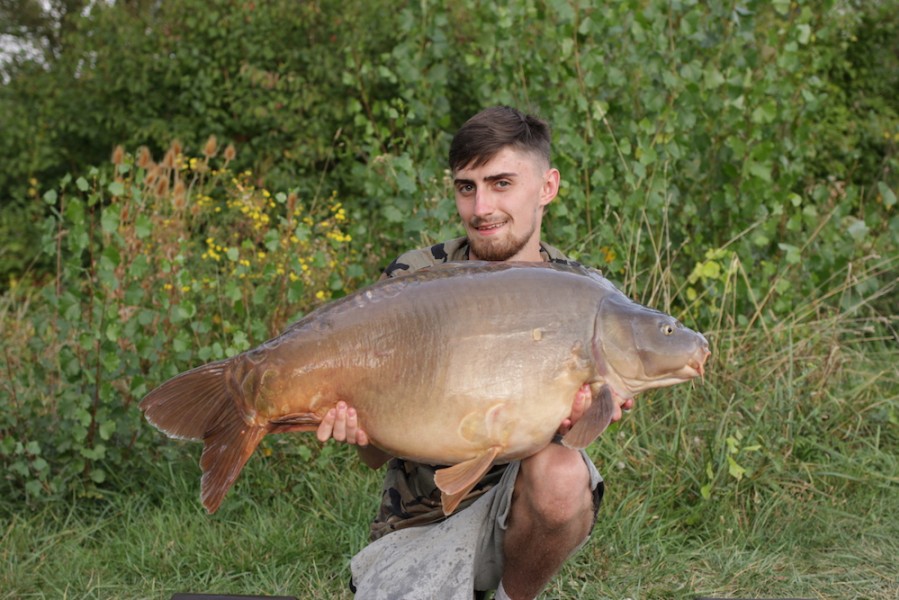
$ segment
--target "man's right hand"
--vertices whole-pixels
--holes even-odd
[[[347,406],[345,402],[339,401],[336,406],[328,411],[322,420],[316,434],[318,439],[323,443],[332,438],[337,441],[364,447],[369,444],[369,439],[364,430],[359,427],[357,414],[355,409]]]
[[[365,464],[373,469],[377,469],[392,457],[375,446],[370,446],[368,436],[359,425],[356,409],[347,406],[345,402],[341,401],[326,413],[316,433],[318,439],[323,443],[330,439],[357,446],[360,457]]]

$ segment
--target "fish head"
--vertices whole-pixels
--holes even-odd
[[[705,362],[710,353],[708,342],[704,336],[686,327],[676,319],[664,313],[633,302],[623,295],[616,294],[604,298],[598,310],[593,341],[593,352],[602,378],[610,383],[619,395],[627,397],[647,389],[671,385],[703,375]]]

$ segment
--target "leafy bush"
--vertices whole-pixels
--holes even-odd
[[[446,195],[433,156],[446,146],[447,133],[478,107],[499,102],[531,108],[551,120],[555,131],[555,163],[564,174],[560,200],[549,208],[547,237],[588,263],[602,267],[636,295],[667,302],[688,284],[691,297],[703,296],[705,308],[722,303],[727,288],[735,289],[736,315],[783,316],[804,299],[833,284],[831,275],[866,257],[895,255],[899,229],[895,194],[899,161],[893,140],[899,128],[896,96],[864,91],[833,76],[838,71],[878,80],[889,74],[866,61],[867,71],[853,71],[851,61],[862,60],[854,47],[877,15],[880,40],[886,30],[899,32],[899,18],[884,10],[824,1],[811,6],[755,2],[737,6],[690,2],[622,2],[584,7],[568,2],[494,4],[462,1],[448,6],[407,7],[399,20],[405,38],[390,53],[370,57],[361,71],[377,74],[381,85],[397,82],[397,94],[374,101],[373,118],[357,107],[357,119],[392,141],[358,175],[378,201],[381,220],[391,240],[445,233],[442,224],[429,216],[431,198]],[[835,117],[840,128],[854,127],[857,137],[832,148]],[[732,263],[742,265],[748,277],[724,280]],[[883,110],[856,114],[861,97]],[[716,315],[700,311],[690,318],[703,323]],[[861,130],[852,121],[863,117],[868,124]],[[846,160],[845,144],[855,152]]]
[[[109,469],[141,469],[159,444],[158,434],[148,439],[136,404],[151,386],[193,365],[236,354],[270,337],[305,310],[344,293],[363,273],[360,257],[352,247],[346,211],[337,196],[302,198],[293,191],[275,192],[259,187],[248,172],[234,174],[229,168],[235,148],[227,147],[217,165],[213,157],[220,153],[215,138],[210,138],[200,157],[187,157],[176,143],[157,164],[145,148],[135,158],[118,148],[113,156],[114,170],[92,169],[87,177],[64,177],[59,188],[42,195],[52,214],[43,224],[42,247],[56,261],[56,276],[40,289],[13,288],[2,321],[2,331],[8,342],[4,368],[9,377],[0,390],[4,409],[0,411],[1,453],[5,467],[4,496],[11,499],[53,499],[77,490],[92,494],[107,478]]]
[[[652,298],[663,285],[676,287],[713,253],[731,252],[756,275],[741,290],[740,298],[766,298],[771,280],[779,287],[764,308],[781,313],[825,283],[831,273],[864,256],[894,252],[899,228],[896,212],[899,99],[894,95],[899,17],[885,4],[842,1],[713,3],[622,0],[601,5],[554,0],[492,4],[469,0],[396,6],[386,2],[311,3],[177,0],[160,4],[95,4],[83,15],[72,15],[57,56],[44,65],[24,60],[6,66],[8,82],[2,86],[0,191],[9,226],[36,213],[27,189],[51,185],[67,172],[85,172],[118,143],[162,152],[174,134],[194,148],[211,132],[241,145],[236,170],[251,169],[266,184],[314,196],[321,187],[337,190],[362,227],[357,242],[382,250],[382,261],[410,246],[456,234],[447,194],[444,159],[450,134],[469,116],[487,104],[510,103],[545,115],[555,128],[555,161],[563,173],[563,192],[548,216],[548,238]],[[30,241],[0,257],[0,270],[18,277],[29,262]],[[712,276],[691,281],[695,293],[716,296],[722,286]],[[662,274],[655,261],[661,253],[676,270]],[[740,313],[757,309],[743,299]]]

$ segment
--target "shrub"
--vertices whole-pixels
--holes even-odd
[[[352,288],[363,273],[362,261],[352,247],[346,210],[337,196],[302,198],[293,191],[272,192],[258,185],[250,172],[231,173],[232,146],[221,152],[211,137],[200,157],[187,157],[175,142],[158,164],[144,148],[135,157],[118,148],[113,157],[114,169],[91,169],[87,177],[68,177],[42,196],[52,213],[43,224],[42,250],[56,262],[55,278],[37,289],[14,288],[7,299],[1,327],[8,344],[3,367],[9,378],[0,389],[3,408],[0,412],[1,452],[5,468],[4,490],[6,498],[34,500],[56,498],[72,492],[97,493],[111,470],[138,470],[155,456],[160,437],[143,423],[137,404],[148,389],[185,368],[238,353],[275,335],[291,318]],[[174,446],[162,446],[160,452],[174,452]]]

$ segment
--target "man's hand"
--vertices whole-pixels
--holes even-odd
[[[317,438],[323,443],[332,438],[336,441],[364,447],[369,444],[369,439],[364,430],[359,427],[357,414],[355,409],[347,406],[345,402],[341,401],[326,413],[317,431]]]
[[[558,430],[558,434],[565,435],[582,416],[592,402],[592,393],[589,384],[585,383],[581,387],[577,392],[572,407],[571,414],[561,424]]]
[[[565,435],[583,415],[592,403],[592,393],[589,384],[585,383],[581,387],[577,392],[572,407],[571,414],[562,423],[558,431],[559,435]],[[621,419],[623,410],[630,410],[633,406],[633,397],[620,402],[620,397],[614,396],[617,400],[615,403],[615,411],[612,417],[612,423]]]
[[[390,459],[389,455],[378,448],[370,445],[368,436],[358,423],[358,417],[355,409],[347,406],[345,402],[340,401],[336,406],[328,411],[322,421],[316,433],[318,439],[323,443],[330,439],[357,446],[359,456],[366,465],[373,469],[378,468]]]

